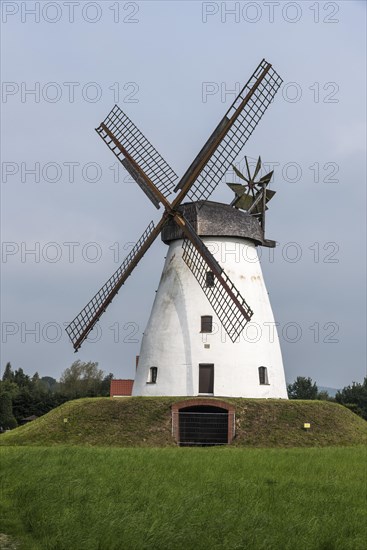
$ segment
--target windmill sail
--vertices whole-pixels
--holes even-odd
[[[155,228],[153,222],[151,222],[122,264],[67,327],[66,331],[74,347],[76,352],[95,325],[123,284],[159,234],[166,220],[163,218]]]
[[[115,155],[125,167],[123,160],[124,156],[115,141],[119,142],[140,168],[159,190],[164,196],[168,196],[171,192],[174,186],[174,182],[178,177],[173,170],[148,140],[123,111],[116,104],[104,121],[96,130],[97,132]]]
[[[183,259],[195,277],[227,333],[233,342],[235,342],[254,313],[219,264],[217,271],[212,271],[212,262],[208,263],[205,258],[188,239],[184,239],[183,244]],[[207,286],[207,274],[209,269],[214,275],[214,285]],[[202,245],[210,255],[209,251],[202,242]]]
[[[274,70],[271,65],[263,59],[253,74],[243,88],[211,136],[176,187],[175,191],[182,189],[177,199],[180,203],[184,195],[191,200],[195,201],[208,199],[244,146],[276,94],[282,82],[281,78]]]
[[[197,280],[212,307],[230,338],[234,342],[253,315],[253,312],[245,300],[214,257],[205,245],[187,219],[182,214],[183,222],[179,220],[179,223],[185,235],[182,246],[183,250],[182,258]],[[207,285],[207,276],[208,272],[213,274],[213,285]]]
[[[198,281],[221,322],[233,341],[237,338],[242,329],[251,318],[253,312],[236,288],[185,218],[178,212],[178,208],[187,195],[191,201],[205,200],[209,197],[239,153],[250,136],[281,85],[282,81],[269,63],[263,59],[209,139],[176,187],[178,194],[171,203],[167,198],[172,191],[177,175],[140,131],[121,109],[116,105],[96,130],[99,135],[157,208],[163,203],[165,211],[159,223],[155,226],[151,223],[123,263],[70,324],[66,330],[76,351],[78,349],[123,284],[159,234],[169,218],[173,218],[184,233],[183,254],[184,260]],[[208,269],[214,273],[214,285],[209,287],[203,284]],[[270,196],[264,195],[263,202],[265,207]]]
[[[148,197],[157,209],[159,209],[160,205],[159,201],[148,185],[142,176],[128,158],[122,158],[121,162],[125,168],[135,181],[139,185],[143,191]]]

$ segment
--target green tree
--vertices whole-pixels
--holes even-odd
[[[308,400],[317,399],[318,395],[318,389],[316,383],[312,381],[311,377],[297,377],[293,384],[288,385],[288,395],[290,399],[306,399]]]
[[[52,377],[48,376],[43,376],[41,379],[43,386],[46,390],[55,391],[57,388],[58,384],[56,379]]]
[[[0,393],[7,393],[11,396],[12,400],[19,392],[19,388],[14,382],[7,380],[4,381],[0,381]]]
[[[20,368],[14,371],[14,381],[18,386],[19,388],[26,387],[30,387],[31,385],[31,380],[29,376],[25,374],[22,368]]]
[[[28,387],[22,387],[17,395],[13,399],[13,413],[18,422],[27,417],[36,414],[34,406],[34,397]]]
[[[0,431],[4,430],[11,429],[15,428],[17,426],[17,422],[13,414],[12,403],[12,395],[8,392],[0,391]]]
[[[336,402],[346,406],[367,420],[367,377],[365,377],[363,383],[359,383],[353,382],[352,385],[347,386],[337,392],[335,398]]]
[[[325,391],[322,391],[318,392],[317,397],[318,400],[330,401],[334,401],[333,400],[330,396],[328,392],[324,390]]]
[[[64,370],[60,378],[60,392],[72,398],[101,395],[101,390],[104,373],[102,370],[98,369],[98,362],[84,362],[77,360],[68,368]]]
[[[4,381],[14,382],[14,374],[12,370],[11,364],[9,361],[6,365],[2,378],[3,381],[6,382]]]
[[[14,426],[23,419],[32,415],[40,416],[67,401],[78,397],[99,396],[109,396],[110,382],[113,377],[112,372],[105,377],[103,371],[98,368],[98,363],[77,361],[62,373],[60,384],[54,378],[47,376],[40,378],[37,372],[31,377],[20,368],[13,372],[9,362],[6,366],[3,377],[0,381],[0,395],[8,395],[5,399],[6,419],[9,415],[9,398],[13,417],[16,422],[10,420],[7,425]]]
[[[111,381],[114,377],[113,373],[110,373],[104,377],[101,384],[101,396],[109,396],[110,394],[110,389]]]

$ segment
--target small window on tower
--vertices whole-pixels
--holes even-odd
[[[267,368],[263,366],[262,366],[258,368],[259,372],[259,381],[260,385],[267,385],[269,384],[268,379]]]
[[[149,375],[149,379],[148,383],[155,384],[157,379],[157,374],[158,368],[156,367],[152,367],[151,366]]]
[[[212,316],[201,316],[201,332],[204,333],[211,333],[212,331]]]
[[[211,271],[207,271],[206,274],[206,287],[214,287],[215,280],[214,277],[214,273]]]

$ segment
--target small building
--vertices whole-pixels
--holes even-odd
[[[135,380],[129,379],[113,379],[112,381],[111,379],[110,390],[110,397],[118,397],[131,396],[132,394],[132,389],[134,381]]]

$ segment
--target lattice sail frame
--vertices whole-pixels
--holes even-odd
[[[187,196],[191,201],[207,200],[224,176],[226,172],[237,157],[256,127],[277,92],[283,81],[268,62],[263,59],[229,109],[196,159],[202,155],[209,142],[222,132],[227,124],[232,122],[233,117],[236,117],[229,129],[204,167],[193,184]],[[236,112],[253,88],[261,75],[266,69],[267,71],[240,112],[237,116]],[[182,187],[192,167],[192,165],[177,186],[176,190]]]
[[[103,122],[106,127],[122,145],[143,171],[154,184],[165,196],[169,196],[172,191],[174,186],[174,182],[178,177],[174,171],[163,158],[148,140],[129,118],[116,104]],[[111,138],[110,138],[101,124],[96,130],[100,136],[123,165],[123,155]]]
[[[147,228],[134,246],[121,265],[95,295],[67,327],[66,331],[76,350],[80,347],[81,343],[85,340],[95,324],[99,319],[95,322],[96,315],[102,314],[129,275],[129,270],[135,261],[136,265],[140,259],[139,254],[144,245],[153,234],[155,227],[151,221]]]
[[[207,298],[218,318],[232,341],[236,341],[252,316],[253,312],[250,307],[232,282],[221,267],[217,264],[220,271],[220,276],[230,288],[238,301],[247,314],[247,318],[230,297],[223,286],[219,283],[217,274],[214,273],[214,286],[207,286],[206,274],[210,268],[204,258],[189,240],[184,239],[182,244],[183,252],[182,258],[197,280]],[[202,245],[210,255],[209,251],[202,242]]]

